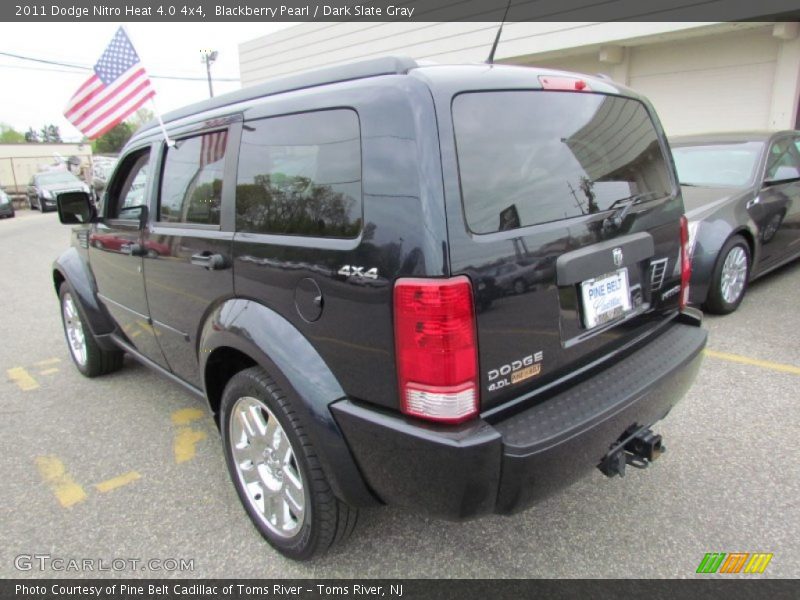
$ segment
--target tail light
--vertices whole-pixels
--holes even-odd
[[[468,278],[462,276],[448,279],[399,279],[394,288],[394,317],[396,354],[401,410],[408,415],[441,422],[458,423],[474,417],[478,411],[477,349],[472,287]]]
[[[685,216],[681,216],[680,221],[680,250],[681,272],[681,281],[679,306],[682,311],[688,305],[689,299],[691,271],[691,255],[689,230],[688,221]]]

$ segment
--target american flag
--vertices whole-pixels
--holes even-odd
[[[215,163],[223,158],[225,154],[227,135],[227,131],[221,131],[202,135],[201,146],[200,167]]]
[[[94,74],[84,82],[72,97],[64,113],[67,119],[90,139],[97,138],[124,120],[155,94],[154,90],[139,57],[125,31],[120,27],[109,45],[94,66]]]

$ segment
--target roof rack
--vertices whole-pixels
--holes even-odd
[[[398,74],[405,74],[410,70],[418,66],[417,62],[411,58],[400,56],[386,56],[312,70],[276,78],[255,86],[249,87],[192,104],[166,113],[163,117],[164,123],[173,121],[212,109],[271,95],[328,84],[383,75]],[[151,121],[141,128],[140,133],[158,126],[157,121]]]

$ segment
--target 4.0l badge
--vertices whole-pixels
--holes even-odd
[[[487,387],[488,391],[492,392],[524,381],[540,374],[542,369],[543,351],[541,351],[528,355],[521,359],[512,361],[497,368],[489,370],[487,374],[487,378],[490,383]]]

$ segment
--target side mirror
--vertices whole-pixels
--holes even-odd
[[[60,222],[63,224],[86,224],[94,221],[96,214],[88,193],[82,192],[68,192],[61,194],[57,194],[57,205]]]
[[[138,221],[139,229],[144,229],[147,224],[149,212],[147,205],[134,205],[136,206],[125,207],[120,210],[119,219],[125,219],[136,220]]]

